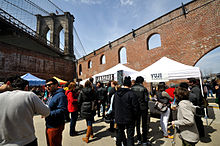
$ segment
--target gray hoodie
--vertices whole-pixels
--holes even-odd
[[[196,109],[196,107],[188,100],[183,100],[179,102],[178,112],[177,117],[178,120],[174,121],[174,124],[178,126],[179,126],[180,132],[181,130],[180,134],[183,139],[189,142],[197,142],[199,141],[199,137],[198,132],[194,118],[195,113]]]

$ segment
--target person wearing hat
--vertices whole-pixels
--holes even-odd
[[[138,99],[135,93],[130,89],[131,85],[131,78],[129,77],[125,77],[122,88],[118,89],[114,96],[113,107],[113,112],[115,117],[115,121],[117,124],[118,129],[116,135],[116,146],[121,146],[122,141],[124,143],[122,144],[129,146],[133,146],[134,144],[134,134],[135,122],[136,120],[139,107]],[[127,139],[126,139],[124,131],[126,128],[127,134]]]
[[[135,83],[132,87],[131,90],[134,91],[138,98],[139,106],[140,111],[138,113],[138,117],[136,123],[136,127],[138,143],[139,144],[143,143],[143,146],[146,146],[147,144],[147,136],[148,130],[147,126],[148,122],[148,105],[149,97],[148,90],[143,86],[144,78],[142,76],[138,76],[135,81]],[[142,141],[141,138],[140,125],[140,121],[142,121]]]

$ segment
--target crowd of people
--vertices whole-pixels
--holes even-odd
[[[160,122],[161,128],[164,138],[173,138],[168,129],[168,124],[171,119],[171,125],[176,127],[180,133],[183,145],[185,146],[198,144],[199,139],[205,136],[204,126],[201,117],[197,112],[205,109],[207,105],[205,97],[203,96],[198,80],[193,78],[188,80],[188,82],[182,82],[177,86],[171,83],[169,87],[162,81],[156,86],[151,87],[153,90],[149,93],[147,88],[143,84],[145,79],[139,75],[132,84],[131,77],[125,77],[121,86],[115,80],[105,84],[101,82],[93,83],[93,78],[90,78],[83,86],[73,81],[67,83],[63,88],[59,86],[58,81],[53,78],[46,80],[45,91],[41,100],[34,92],[29,90],[28,81],[22,79],[17,76],[7,79],[0,89],[0,145],[36,146],[38,145],[34,130],[33,119],[34,115],[40,115],[46,120],[46,140],[48,146],[62,146],[62,135],[66,122],[70,121],[69,136],[75,136],[79,134],[76,129],[77,121],[79,116],[86,121],[86,135],[82,138],[82,142],[89,143],[89,139],[94,137],[93,126],[95,116],[102,117],[106,122],[110,124],[109,131],[116,133],[116,146],[133,146],[135,142],[134,140],[135,128],[137,135],[137,144],[145,146],[151,145],[149,138],[149,126],[150,121],[149,106],[150,97],[156,97],[156,101],[162,105],[157,107],[160,112]],[[220,98],[220,80],[217,80],[213,91],[218,99]]]

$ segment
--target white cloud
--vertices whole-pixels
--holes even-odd
[[[81,0],[82,3],[89,4],[101,4],[103,0]]]
[[[69,2],[67,1],[72,1],[73,3],[77,3],[90,4],[100,4],[105,0],[65,0],[65,1]]]
[[[121,5],[133,5],[133,0],[120,0]]]

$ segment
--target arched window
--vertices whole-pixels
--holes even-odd
[[[50,40],[50,34],[51,32],[48,28],[48,31],[46,35],[46,39],[48,40],[47,43],[47,45],[51,45],[49,44],[50,42],[49,43]]]
[[[100,64],[105,64],[106,63],[105,56],[106,55],[102,55],[100,59]]]
[[[125,47],[121,47],[123,48],[119,49],[119,54],[118,52],[119,56],[119,63],[124,64],[128,63],[127,62],[127,58],[126,49]]]
[[[80,63],[79,68],[79,75],[82,75],[82,65]]]
[[[61,50],[64,51],[65,41],[65,37],[64,30],[60,25],[60,30],[61,28],[59,35],[59,48],[63,49]]]
[[[158,47],[161,47],[161,43],[160,34],[154,34],[150,36],[147,41],[147,46],[148,48],[146,49],[150,50]]]
[[[89,69],[92,68],[92,61],[90,59],[88,62],[88,67]]]

